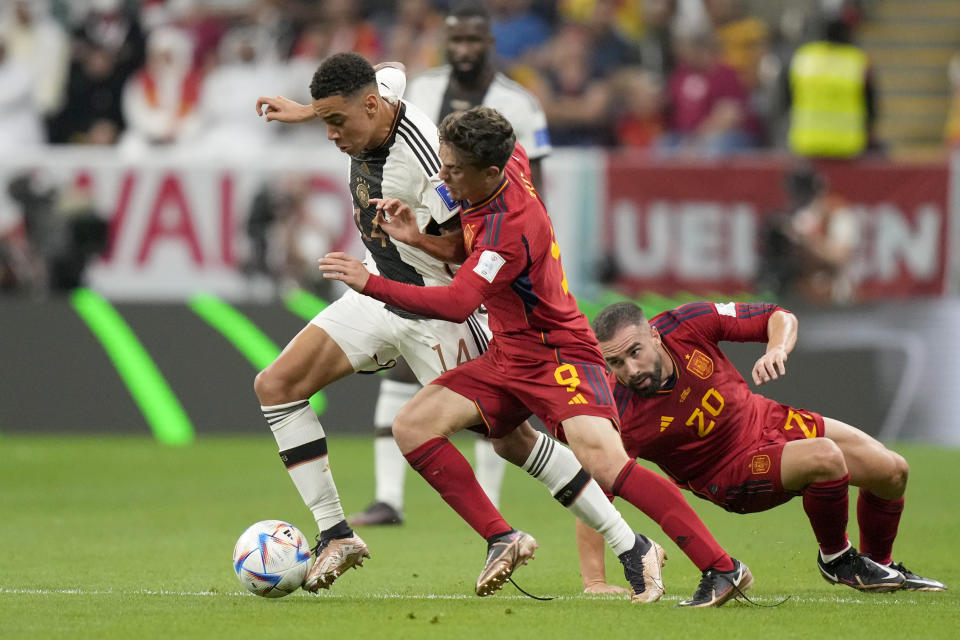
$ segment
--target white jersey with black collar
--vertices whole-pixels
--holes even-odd
[[[531,160],[539,159],[549,154],[552,149],[549,138],[545,113],[536,97],[526,89],[500,72],[496,72],[480,103],[476,104],[456,103],[445,105],[451,74],[451,65],[446,65],[426,71],[410,81],[404,97],[407,101],[417,105],[429,116],[439,122],[441,114],[462,110],[481,104],[498,110],[513,126],[518,142],[526,149]]]
[[[436,232],[437,226],[459,213],[459,203],[451,200],[437,175],[441,165],[438,154],[438,136],[436,126],[418,107],[401,100],[403,89],[395,70],[391,69],[389,75],[379,70],[377,77],[381,96],[399,106],[388,137],[381,146],[350,157],[350,188],[354,209],[354,218],[367,251],[365,263],[370,271],[399,282],[424,286],[446,285],[452,280],[451,270],[441,261],[421,250],[391,239],[376,223],[376,207],[368,201],[373,198],[397,198],[412,208],[422,232]]]

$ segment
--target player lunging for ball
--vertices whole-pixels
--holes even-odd
[[[672,483],[629,460],[618,437],[616,408],[605,377],[607,370],[590,327],[568,289],[549,217],[530,180],[526,155],[505,118],[489,107],[477,107],[447,116],[440,127],[441,176],[452,197],[463,202],[461,221],[468,257],[449,286],[415,287],[370,274],[360,262],[342,253],[330,254],[319,262],[325,277],[342,280],[357,291],[412,312],[459,322],[481,303],[487,307],[494,338],[485,354],[442,375],[421,391],[398,413],[392,432],[409,463],[488,544],[487,562],[477,582],[477,594],[485,595],[500,587],[517,566],[532,557],[536,544],[532,536],[510,526],[485,495],[467,462],[447,438],[459,430],[474,428],[500,441],[513,440],[517,425],[536,413],[557,436],[567,440],[586,470],[607,490],[626,499],[657,521],[702,570],[711,567],[738,574],[737,584],[746,589],[752,579],[747,568],[723,552]],[[630,554],[620,555],[636,595],[642,596],[644,574],[658,582],[663,553],[659,545],[638,534]],[[390,218],[380,224],[388,232],[412,213],[397,200],[380,203]]]

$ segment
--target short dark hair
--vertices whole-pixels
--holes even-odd
[[[593,322],[593,329],[598,341],[606,341],[612,338],[615,333],[625,326],[639,326],[646,322],[646,317],[641,307],[634,302],[624,301],[609,305],[596,315]]]
[[[489,107],[477,106],[467,110],[452,113],[445,117],[439,128],[439,140],[456,148],[458,159],[481,169],[491,166],[496,166],[502,171],[514,150],[516,137],[512,127],[508,120],[496,110]]]
[[[313,99],[320,99],[335,95],[339,95],[345,98],[351,97],[364,88],[372,84],[376,89],[376,75],[372,65],[361,55],[351,52],[333,54],[323,61],[313,76],[310,86],[311,95]]]
[[[478,18],[488,22],[490,21],[490,14],[484,5],[477,0],[460,0],[452,4],[447,15],[458,20],[464,20],[474,18]]]

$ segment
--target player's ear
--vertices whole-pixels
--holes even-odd
[[[484,177],[491,180],[496,179],[500,174],[501,170],[498,166],[491,165],[483,170]]]
[[[650,330],[653,341],[658,346],[662,341],[659,332],[656,327],[650,325]]]
[[[380,100],[379,99],[379,95],[375,92],[364,95],[364,110],[368,116],[373,117],[376,113],[379,107]]]

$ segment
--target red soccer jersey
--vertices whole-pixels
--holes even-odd
[[[587,358],[586,349],[591,364],[603,364],[598,345],[586,318],[580,311],[573,296],[569,293],[550,219],[542,202],[529,180],[529,161],[522,147],[518,144],[505,169],[503,180],[490,196],[462,211],[462,222],[468,257],[448,287],[420,287],[402,284],[371,276],[363,293],[383,301],[422,315],[460,322],[482,303],[488,309],[490,328],[500,349],[529,355],[538,347],[566,349],[568,358]]]
[[[676,383],[651,398],[639,397],[611,376],[621,421],[621,433],[627,453],[656,463],[679,484],[699,490],[735,457],[756,444],[764,428],[784,426],[791,419],[799,429],[807,426],[792,415],[790,408],[750,391],[746,381],[718,347],[719,341],[766,342],[768,319],[780,308],[771,304],[714,303],[701,302],[688,304],[656,316],[650,323],[659,330],[664,347],[675,365]]]

